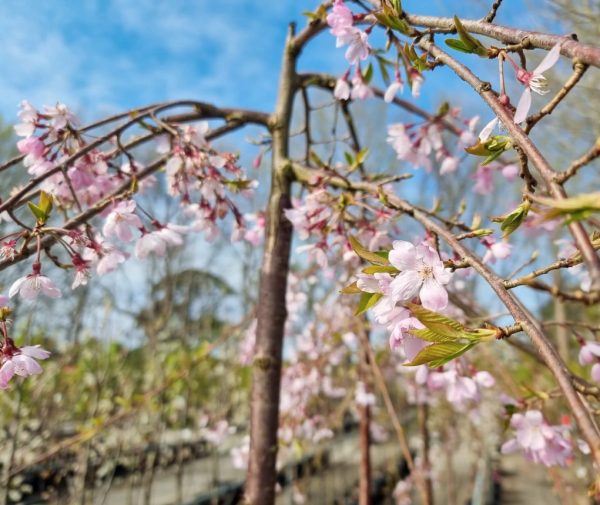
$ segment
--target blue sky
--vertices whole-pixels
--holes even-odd
[[[280,55],[288,21],[295,20],[301,26],[306,22],[301,12],[314,9],[318,2],[314,0],[218,0],[3,0],[0,4],[0,60],[2,64],[0,75],[0,113],[9,121],[14,120],[18,102],[26,98],[37,106],[62,101],[82,113],[85,119],[155,101],[178,98],[196,98],[221,104],[270,109],[274,101]],[[340,72],[344,71],[343,50],[334,50],[333,38],[324,33],[303,56],[302,68]],[[405,0],[406,9],[416,13],[462,14],[477,17],[483,15],[489,2],[473,0],[470,7],[459,1],[429,1]],[[511,2],[505,14],[512,15],[521,2]]]

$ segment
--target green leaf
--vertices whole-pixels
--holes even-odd
[[[357,310],[354,315],[359,315],[363,313],[373,306],[382,298],[383,294],[381,293],[363,293],[360,298]]]
[[[312,161],[320,168],[322,168],[326,166],[326,165],[316,153],[315,151],[311,150],[309,156],[311,161]]]
[[[373,67],[372,62],[369,62],[369,63],[366,69],[363,73],[363,80],[364,80],[367,85],[371,82],[373,75]]]
[[[384,58],[378,57],[377,56],[377,60],[379,68],[382,78],[385,83],[385,84],[389,84],[390,80],[390,76],[388,71],[387,68],[387,63],[386,63]]]
[[[445,39],[445,43],[450,47],[461,52],[468,53],[472,53],[472,52],[469,47],[466,46],[465,43],[458,39]]]
[[[368,156],[369,152],[369,148],[364,147],[356,155],[356,162],[359,164],[364,162]]]
[[[394,8],[395,12],[398,16],[401,16],[403,12],[402,6],[401,4],[401,0],[391,0],[392,6]]]
[[[38,206],[45,214],[47,219],[49,217],[53,204],[52,196],[45,192],[46,191],[41,191],[40,194]]]
[[[448,337],[439,334],[429,329],[425,328],[426,329],[412,329],[408,332],[412,335],[425,341],[434,343],[447,342],[453,342],[455,341],[454,337]]]
[[[515,209],[501,218],[501,229],[503,232],[503,238],[505,238],[514,232],[522,223],[526,217],[528,213],[531,206],[530,202],[526,200]]]
[[[38,224],[43,225],[46,221],[46,213],[39,207],[34,203],[29,201],[28,205]]]
[[[461,344],[450,342],[442,342],[432,344],[422,349],[411,362],[405,364],[405,366],[417,366],[425,364],[432,368],[437,368],[460,356],[471,348],[475,344]]]
[[[456,29],[460,38],[464,45],[464,47],[468,49],[466,52],[474,53],[480,56],[484,56],[484,57],[488,55],[488,50],[479,40],[468,33],[457,16],[454,16],[454,21]]]
[[[354,164],[354,158],[351,153],[347,152],[344,152],[344,155],[347,163],[351,168]]]
[[[356,294],[363,293],[358,287],[356,282],[354,282],[349,285],[343,288],[340,292],[340,293],[345,294]]]
[[[350,235],[348,238],[351,246],[357,255],[363,259],[371,263],[379,265],[389,265],[389,261],[378,254],[370,251],[365,248],[356,238]]]
[[[407,304],[407,306],[416,318],[429,329],[446,338],[456,340],[462,337],[464,332],[464,328],[462,324],[438,313],[427,309],[420,305],[412,304]]]
[[[390,265],[389,266],[385,265],[371,265],[363,268],[362,272],[369,275],[372,275],[376,273],[399,273],[398,269]]]
[[[476,156],[486,156],[486,160],[481,165],[485,165],[499,157],[503,152],[512,148],[512,140],[510,137],[502,135],[497,135],[492,137],[484,142],[479,141],[475,145],[465,148],[465,151]]]
[[[548,198],[537,197],[536,201],[550,208],[549,210],[543,213],[544,220],[549,220],[561,217],[565,217],[568,224],[572,222],[587,218],[596,212],[600,212],[600,192],[581,194],[576,196],[560,200]]]

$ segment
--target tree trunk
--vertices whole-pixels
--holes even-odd
[[[288,158],[289,127],[296,80],[295,69],[296,52],[293,47],[293,27],[291,27],[286,44],[281,73],[277,105],[271,122],[272,140],[272,173],[271,190],[267,209],[264,253],[261,271],[257,316],[256,344],[253,364],[250,427],[250,449],[245,501],[253,505],[273,505],[275,498],[277,440],[284,327],[287,315],[286,304],[287,279],[292,235],[292,224],[285,218],[284,210],[290,208],[291,179]]]
[[[424,474],[426,498],[427,502],[426,505],[433,505],[433,493],[431,473],[431,466],[429,456],[430,443],[428,426],[427,426],[429,411],[428,404],[422,403],[418,405],[418,419],[419,429],[422,446],[422,455],[421,470]]]
[[[368,405],[358,407],[359,415],[359,437],[360,457],[359,480],[359,505],[370,505],[371,501],[371,484],[370,435],[370,409]],[[369,376],[370,367],[368,350],[363,346],[361,360],[359,367],[359,371],[360,379],[365,385],[367,392],[371,392]],[[365,340],[368,344],[368,333]]]

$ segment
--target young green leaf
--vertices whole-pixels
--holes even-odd
[[[409,363],[405,363],[405,366],[417,366],[425,364],[432,368],[437,368],[460,356],[474,346],[474,344],[462,344],[451,342],[441,342],[439,343],[435,343],[425,347]]]
[[[357,255],[362,258],[371,263],[379,265],[389,265],[389,260],[383,257],[376,253],[372,252],[367,249],[353,236],[349,236],[348,239],[352,248]]]
[[[526,200],[515,209],[501,218],[501,229],[503,232],[503,238],[505,238],[514,232],[522,223],[526,217],[528,213],[531,206],[530,202]]]
[[[354,282],[349,285],[343,288],[340,292],[340,293],[345,294],[356,294],[363,293],[358,287],[356,282]]]
[[[359,315],[363,313],[373,306],[382,298],[383,294],[379,293],[366,293],[366,292],[361,295],[359,302],[358,307],[354,315]]]

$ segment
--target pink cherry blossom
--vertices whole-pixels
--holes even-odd
[[[472,177],[476,181],[473,187],[473,192],[484,195],[490,194],[493,190],[494,186],[493,177],[493,169],[488,165],[479,165],[475,173]]]
[[[593,341],[586,341],[579,351],[578,360],[581,365],[588,365],[599,362],[600,356],[600,343]]]
[[[27,275],[16,280],[11,286],[8,293],[10,298],[14,297],[15,295],[19,294],[22,299],[30,301],[37,299],[37,298],[40,293],[51,298],[58,298],[62,296],[61,292],[52,280],[38,272]]]
[[[424,77],[417,71],[411,67],[410,71],[410,75],[411,91],[413,98],[419,98],[422,86],[424,82]]]
[[[344,77],[339,78],[336,82],[335,88],[333,93],[335,98],[338,100],[349,100],[351,91],[350,86],[347,79],[347,75],[342,76]]]
[[[512,59],[508,58],[517,74],[517,80],[526,87],[518,103],[514,117],[514,122],[518,124],[526,120],[532,101],[532,97],[531,92],[534,91],[538,94],[543,95],[549,92],[548,87],[547,80],[542,74],[556,64],[560,57],[561,42],[559,42],[551,49],[537,67],[531,73],[517,66]]]
[[[352,80],[352,86],[351,97],[354,101],[355,99],[364,100],[370,98],[374,96],[373,90],[369,86],[364,80],[361,72],[358,67]]]
[[[120,240],[127,243],[133,239],[133,234],[130,228],[142,228],[143,225],[139,217],[135,214],[136,204],[135,200],[121,201],[116,205],[107,217],[103,229],[103,235],[107,238],[115,236]]]
[[[519,174],[519,168],[516,164],[512,163],[510,164],[504,165],[501,169],[502,176],[508,181],[511,182],[515,180]]]
[[[406,241],[395,241],[389,255],[389,260],[392,265],[401,271],[390,284],[393,298],[398,301],[408,301],[418,294],[424,307],[433,310],[443,310],[448,304],[448,294],[443,286],[450,281],[451,273],[445,268],[436,251],[426,244],[420,244],[416,246]]]
[[[359,381],[356,386],[355,399],[356,404],[360,406],[372,406],[376,404],[376,398],[374,394],[367,391],[366,385],[363,382]]]
[[[353,23],[353,15],[351,10],[345,5],[343,0],[335,0],[334,4],[331,11],[327,16],[327,22],[331,29],[331,34],[337,37],[341,35],[345,34],[346,30],[352,27]]]
[[[509,453],[521,449],[526,457],[532,461],[549,466],[559,465],[564,466],[572,455],[572,446],[569,440],[564,437],[565,428],[560,426],[551,426],[546,423],[541,412],[537,410],[530,410],[523,414],[514,414],[511,419],[511,426],[515,431],[515,437],[504,443],[501,449],[501,453]]]
[[[512,245],[505,241],[496,242],[492,237],[486,237],[480,241],[487,249],[482,261],[485,263],[490,262],[495,263],[496,259],[500,259],[500,260],[508,258],[510,256],[512,249]]]
[[[51,118],[50,123],[53,128],[57,130],[63,129],[70,123],[73,125],[77,125],[79,122],[77,118],[65,105],[61,103],[57,103],[55,107],[45,107],[45,114]]]
[[[440,174],[452,173],[456,171],[458,167],[460,160],[456,157],[452,156],[448,156],[444,158],[444,159],[440,167]]]
[[[45,149],[45,145],[39,138],[35,137],[27,137],[17,142],[17,149],[23,154],[28,155],[35,159],[41,157]]]
[[[404,88],[404,84],[400,76],[399,72],[396,72],[396,76],[394,81],[390,84],[386,91],[384,95],[384,102],[391,103],[395,97],[399,92],[402,93]]]
[[[15,133],[19,136],[28,137],[32,136],[35,131],[37,122],[39,115],[36,109],[27,101],[23,100],[20,105],[21,109],[18,114],[18,115],[22,122],[14,126]]]
[[[42,369],[36,360],[42,360],[47,359],[51,353],[43,349],[39,345],[33,346],[26,346],[18,348],[9,340],[5,345],[3,349],[4,360],[0,370],[0,389],[6,389],[10,380],[15,374],[24,377],[41,373]]]

